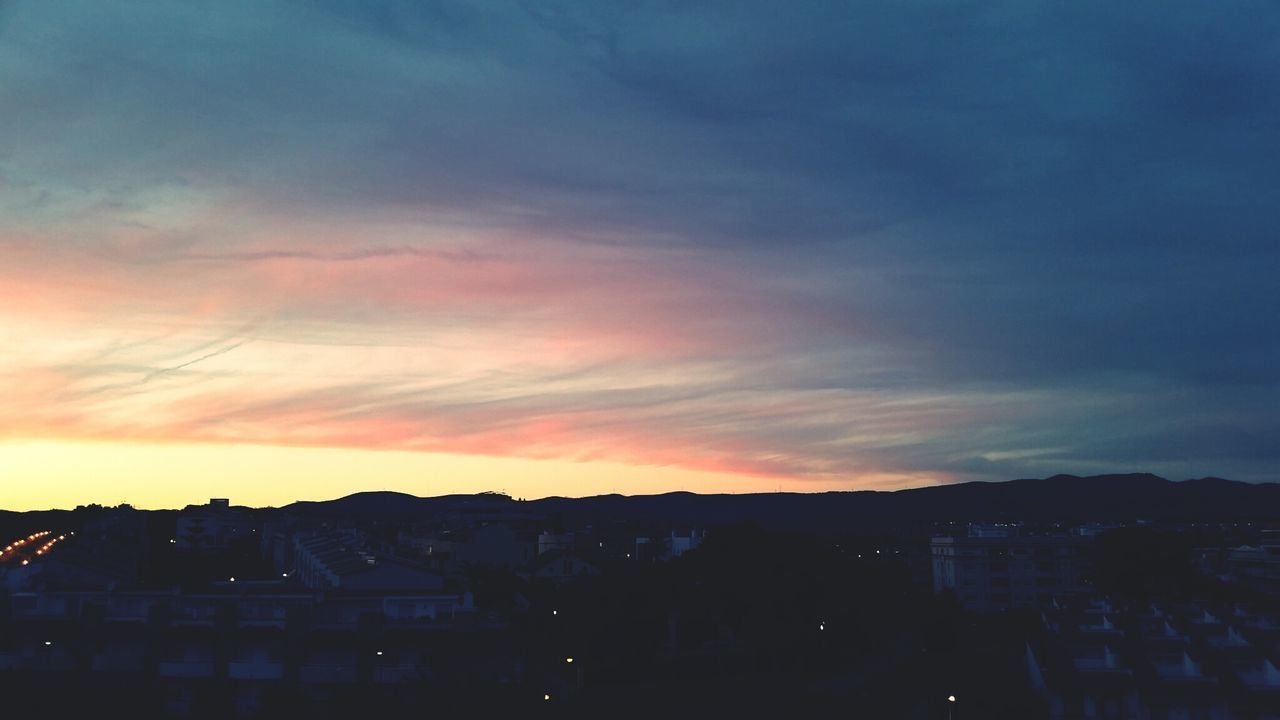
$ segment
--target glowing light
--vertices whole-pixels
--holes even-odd
[[[566,663],[572,663],[574,662],[574,658],[572,657],[566,657],[565,660]]]
[[[956,697],[953,695],[949,695],[947,699],[947,701],[952,703],[956,702]]]

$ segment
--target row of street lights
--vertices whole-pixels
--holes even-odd
[[[3,551],[0,551],[0,557],[7,553],[14,552],[21,548],[25,544],[46,536],[52,533],[50,531],[41,531],[17,540],[5,547]]]
[[[24,538],[18,539],[3,548],[0,552],[0,559],[9,554],[16,554],[26,545],[51,535],[52,531],[47,530],[31,534]],[[50,538],[36,550],[36,555],[42,555],[51,550],[56,543],[67,538],[67,534],[62,534],[58,536]],[[30,560],[24,559],[21,565],[28,565]],[[76,534],[71,531],[70,535]]]
[[[58,542],[66,539],[66,535],[62,534],[55,538],[52,538],[45,543],[41,548],[36,551],[36,555],[42,555],[47,552]]]

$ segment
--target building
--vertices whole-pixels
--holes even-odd
[[[541,555],[533,562],[531,576],[535,578],[548,579],[557,582],[563,582],[582,577],[598,576],[601,572],[598,565],[585,559],[576,553],[564,551],[553,551]]]
[[[1223,573],[1224,579],[1235,582],[1254,590],[1272,595],[1280,595],[1280,544],[1266,543],[1255,546],[1243,546],[1232,548],[1226,552],[1223,564]]]
[[[408,560],[388,556],[372,551],[360,533],[353,531],[325,533],[294,537],[293,567],[286,573],[288,577],[307,587],[315,589],[338,589],[358,591],[437,590],[443,586],[443,577],[427,568]]]
[[[671,532],[667,541],[666,557],[671,558],[680,557],[685,553],[697,548],[702,543],[705,538],[706,532],[694,529],[685,534],[680,534],[675,531]]]
[[[257,528],[247,513],[231,508],[228,499],[214,498],[207,505],[189,507],[181,512],[177,518],[174,542],[179,551],[213,554],[227,550],[234,541],[251,536]]]
[[[967,609],[983,612],[1011,608],[1048,607],[1054,597],[1084,592],[1088,589],[1084,579],[1086,561],[1083,552],[1090,540],[1076,535],[1024,535],[1017,527],[1007,526],[995,533],[984,526],[964,537],[935,537],[930,544],[934,592],[953,591],[961,605]]]
[[[1280,674],[1276,662],[1278,628],[1271,616],[1240,606],[1213,607],[1195,602],[1168,608],[1158,605],[1122,609],[1100,598],[1077,598],[1074,602],[1058,604],[1042,613],[1040,626],[1028,640],[1024,657],[1031,686],[1043,697],[1050,720],[1074,718],[1119,718],[1139,720],[1171,720],[1187,718],[1259,720],[1280,717]]]
[[[530,539],[522,536],[504,523],[491,523],[473,529],[464,534],[465,539],[457,543],[454,549],[456,564],[477,567],[500,568],[509,570],[524,567],[535,557],[535,543]]]
[[[19,683],[48,687],[109,688],[125,691],[139,716],[183,716],[216,703],[219,717],[262,717],[270,696],[284,692],[314,708],[337,692],[353,689],[397,693],[466,659],[462,649],[485,640],[490,629],[471,621],[475,611],[471,594],[434,592],[385,594],[307,592],[285,583],[237,583],[200,593],[165,591],[51,591],[14,594],[0,609],[0,677],[11,691]],[[306,705],[278,716],[305,714]],[[517,672],[514,660],[503,671]]]
[[[574,535],[571,533],[553,533],[544,531],[537,537],[537,554],[541,555],[545,553],[559,551],[572,551],[574,548]]]

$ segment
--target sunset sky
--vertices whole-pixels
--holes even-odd
[[[77,2],[13,0],[0,5],[0,508],[29,509],[99,502],[170,508],[220,495],[254,506],[388,488],[423,495],[500,489],[520,497],[618,492],[888,489],[962,481],[1121,471],[1280,480],[1280,4],[1258,2],[870,0],[647,2],[641,0]]]

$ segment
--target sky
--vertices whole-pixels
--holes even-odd
[[[1176,479],[1212,475],[1247,481],[1280,481],[1280,5],[1259,1],[838,0],[242,1],[206,3],[7,0],[0,5],[0,507],[23,509],[98,502],[169,508],[217,496],[256,506],[387,488],[421,495],[499,490],[521,497],[608,493],[875,490],[1057,474],[1150,471]]]

